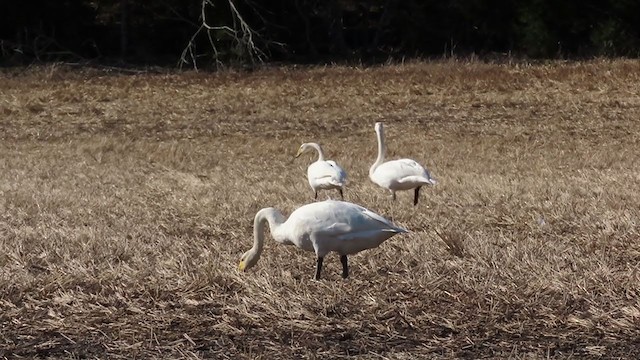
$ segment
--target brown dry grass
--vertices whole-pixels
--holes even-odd
[[[569,357],[640,358],[640,261],[639,212],[640,62],[620,60],[526,66],[471,63],[421,63],[373,68],[268,69],[252,73],[123,75],[51,67],[2,73],[0,84],[0,356],[39,358],[347,358],[395,359],[469,357],[526,358]],[[312,199],[304,178],[308,159],[289,162],[301,142],[317,140],[351,175],[346,198],[390,217],[414,232],[391,239],[380,247],[352,257],[350,280],[341,281],[338,257],[327,258],[323,281],[312,281],[314,255],[269,242],[257,267],[246,274],[236,272],[239,255],[250,247],[253,215],[260,207],[275,206],[287,213]],[[390,156],[411,156],[430,168],[440,184],[424,191],[418,207],[411,206],[411,193],[401,193],[396,203],[367,180],[367,170],[375,155],[374,121],[386,121]]]

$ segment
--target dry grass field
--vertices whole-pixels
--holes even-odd
[[[334,67],[265,69],[253,72],[123,74],[52,66],[0,71],[0,358],[231,358],[320,358],[405,359],[428,358],[640,358],[640,62],[628,60],[530,65],[451,62],[418,63],[367,68]],[[260,208],[273,206],[288,214],[314,197],[305,177],[310,155],[291,161],[301,142],[316,141],[350,173],[345,199],[366,206],[412,231],[350,258],[351,277],[342,281],[338,256],[327,257],[322,280],[314,281],[315,254],[274,243],[269,236],[259,265],[243,274],[236,269],[240,255],[252,246],[253,217]],[[419,206],[412,206],[412,192],[401,192],[394,203],[387,192],[371,183],[366,174],[376,155],[375,121],[385,121],[389,158],[411,157],[429,168],[439,184],[422,190]]]

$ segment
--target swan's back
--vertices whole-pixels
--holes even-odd
[[[304,205],[293,211],[286,222],[303,223],[314,229],[320,229],[329,225],[337,223],[349,223],[352,227],[357,228],[365,227],[368,228],[392,228],[399,229],[393,223],[363,207],[349,202],[329,200],[317,202]]]
[[[331,251],[335,251],[342,254],[351,254],[377,246],[382,242],[398,233],[407,231],[398,227],[383,217],[363,207],[349,202],[327,200],[305,205],[295,210],[286,221],[286,228],[293,242],[300,242],[301,248],[307,248],[312,244],[317,253],[322,256]]]

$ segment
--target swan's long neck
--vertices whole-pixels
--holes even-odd
[[[378,128],[380,129],[376,128],[376,132],[378,145],[378,155],[376,160],[372,166],[371,167],[369,173],[370,176],[375,172],[376,168],[384,162],[385,152],[386,150],[384,140],[384,131],[382,127]]]
[[[316,161],[324,161],[324,154],[322,149],[320,145],[316,143],[309,143],[309,146],[313,147],[317,152],[318,154],[318,160]]]
[[[256,252],[258,257],[262,253],[264,244],[264,236],[266,224],[268,223],[273,238],[279,240],[278,228],[285,222],[284,216],[276,208],[264,208],[257,212],[254,221],[254,243],[252,250]]]

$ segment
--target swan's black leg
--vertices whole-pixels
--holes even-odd
[[[414,203],[413,201],[414,206],[417,205],[419,197],[419,193],[421,186],[419,186],[415,188],[414,199]]]
[[[344,200],[343,191],[340,187],[338,190],[342,200]]]
[[[317,200],[318,192],[316,191],[314,191],[315,195],[314,196],[314,200]]]
[[[341,255],[340,259],[342,264],[343,270],[342,274],[342,278],[344,278],[346,279],[349,275],[348,260],[347,255]]]
[[[323,261],[323,257],[318,257],[317,260],[315,278],[315,280],[320,280],[320,276],[322,268]]]

